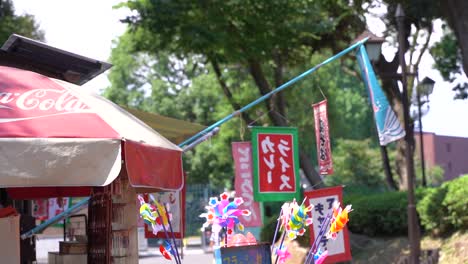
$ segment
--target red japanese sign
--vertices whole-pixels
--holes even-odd
[[[332,160],[330,143],[329,128],[327,112],[327,101],[325,100],[312,105],[314,111],[315,127],[316,140],[318,160],[319,170],[320,175],[328,175],[333,174],[333,165]]]
[[[254,184],[254,196],[256,201],[279,201],[290,200],[294,198],[299,198],[299,170],[297,128],[275,127],[254,127],[252,130],[253,140]]]
[[[243,198],[244,202],[240,207],[240,209],[248,209],[251,211],[251,215],[247,216],[239,216],[242,224],[247,227],[255,227],[262,226],[262,218],[260,204],[254,201],[252,175],[252,148],[250,142],[232,142],[232,153],[235,165],[235,186],[236,196]]]
[[[332,212],[332,206],[335,201],[339,201],[342,205],[342,186],[336,186],[338,187],[326,188],[305,192],[306,202],[307,205],[311,204],[315,205],[312,211],[313,224],[310,227],[311,245],[319,233],[322,223],[328,214]],[[328,256],[323,263],[333,263],[352,260],[350,248],[348,230],[346,225],[343,231],[339,232],[335,240],[327,239],[324,235],[319,243],[319,247],[323,250],[321,251],[328,250]]]

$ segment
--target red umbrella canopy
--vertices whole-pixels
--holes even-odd
[[[77,186],[103,186],[112,182],[119,174],[124,164],[132,185],[137,187],[154,188],[165,190],[176,190],[182,188],[183,184],[182,162],[181,158],[182,150],[141,121],[118,106],[102,97],[69,83],[51,78],[32,72],[9,67],[0,66],[0,167],[0,187],[33,187],[56,186],[64,187]]]

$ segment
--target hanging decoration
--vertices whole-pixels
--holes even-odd
[[[312,217],[312,224],[310,230],[310,240],[313,241],[312,245],[306,260],[311,261],[319,250],[327,250],[326,263],[332,263],[352,260],[349,241],[349,236],[346,224],[349,220],[347,214],[351,209],[350,205],[346,206],[345,209],[341,209],[339,205],[342,201],[342,186],[333,187],[304,192],[306,198],[307,204],[313,204]]]
[[[253,183],[254,187],[254,197],[256,201],[282,201],[296,199],[300,198],[300,187],[298,137],[297,128],[287,127],[252,127],[252,145],[253,157],[254,179]]]
[[[232,142],[232,151],[235,167],[235,191],[237,195],[243,198],[244,202],[239,208],[242,209],[249,209],[252,213],[247,216],[241,215],[239,218],[245,227],[258,227],[262,226],[262,216],[260,203],[254,201],[252,177],[252,147],[250,142]]]
[[[380,145],[384,146],[391,142],[395,141],[404,137],[405,136],[405,132],[398,119],[398,118],[392,109],[383,91],[378,82],[364,46],[363,44],[358,48],[357,57],[359,66],[371,101],[378,133],[379,137]]]
[[[333,166],[330,143],[329,126],[327,111],[327,99],[320,102],[312,105],[314,112],[315,127],[316,141],[317,153],[319,169],[319,174],[324,175],[329,175],[333,174]]]
[[[49,203],[48,199],[36,199],[32,201],[33,208],[32,211],[32,216],[33,216],[38,220],[43,221],[49,219],[48,211],[48,207]]]

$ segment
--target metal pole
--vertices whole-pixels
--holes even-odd
[[[20,236],[22,240],[26,239],[40,232],[49,226],[69,216],[73,213],[88,205],[90,198],[88,197],[82,200],[73,206],[69,208],[65,211],[59,214],[39,225],[32,229],[27,232],[24,233]]]
[[[420,149],[421,168],[422,170],[422,186],[425,187],[427,186],[425,171],[425,164],[424,151],[423,134],[423,130],[421,114],[421,103],[420,96],[419,87],[417,87],[417,91],[418,109],[418,115],[419,129]]]
[[[285,83],[266,94],[255,100],[238,110],[228,115],[222,119],[211,125],[195,135],[178,145],[181,147],[188,145],[201,136],[209,132],[215,128],[218,127],[231,119],[248,110],[259,103],[264,101],[273,95],[283,90],[312,73],[316,71],[321,67],[345,55],[351,51],[365,43],[369,39],[367,38],[359,41],[338,53],[306,71]]]
[[[413,151],[410,143],[412,139],[411,138],[414,134],[411,130],[410,122],[407,86],[406,66],[405,59],[405,51],[404,14],[401,4],[398,4],[396,12],[396,17],[398,29],[399,55],[399,59],[402,72],[402,99],[404,115],[406,151],[405,153],[407,165],[408,203],[408,233],[410,245],[410,264],[419,264],[420,247],[419,234],[419,227],[417,221],[417,217],[415,205],[414,184],[414,168]]]

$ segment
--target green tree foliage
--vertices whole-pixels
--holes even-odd
[[[193,66],[204,65],[203,70],[209,70],[216,78],[218,86],[231,106],[231,110],[238,109],[248,100],[267,93],[293,76],[294,69],[303,68],[313,53],[326,47],[335,51],[350,43],[356,34],[362,29],[364,24],[359,15],[361,11],[360,5],[355,6],[346,1],[328,1],[324,0],[306,1],[239,1],[235,0],[225,1],[164,1],[134,0],[122,4],[132,10],[134,15],[127,17],[124,21],[129,24],[133,51],[140,52],[154,56],[158,62],[162,62],[161,57],[168,57],[170,62],[183,62],[183,68],[187,73],[187,66],[195,60],[200,60]],[[261,123],[269,123],[276,126],[285,126],[291,112],[290,108],[295,102],[286,99],[284,93],[280,93],[265,102],[262,112],[269,118],[257,120]],[[307,177],[314,183],[319,183],[320,179],[314,170],[307,153],[300,153],[301,165]],[[260,117],[250,112],[242,115],[243,120],[248,124]],[[183,87],[179,84],[170,92],[176,94]],[[250,89],[247,93],[242,89]],[[189,83],[193,78],[187,78]]]
[[[437,188],[430,188],[427,193],[418,205],[417,208],[421,219],[421,223],[426,230],[434,234],[441,234],[456,230],[466,230],[468,227],[468,175],[465,175],[448,182],[446,182]]]
[[[338,141],[337,147],[333,151],[334,170],[335,169],[334,175],[324,177],[328,185],[350,185],[365,186],[377,188],[384,186],[384,179],[379,152],[379,150],[375,148],[370,148],[370,140],[346,140],[342,139]]]
[[[0,0],[0,43],[4,43],[10,35],[14,33],[29,37],[38,40],[44,40],[44,33],[40,29],[33,16],[28,14],[22,15],[17,15],[16,16],[12,0]]]
[[[452,89],[457,92],[454,99],[464,99],[468,98],[468,83],[464,82],[460,82],[456,79],[462,75],[463,66],[462,68],[462,55],[456,37],[451,30],[446,28],[444,31],[444,35],[440,41],[433,46],[430,50],[430,52],[435,61],[435,67],[441,74],[445,81],[451,82],[454,86]]]
[[[144,110],[203,124],[211,124],[231,113],[233,109],[225,95],[219,92],[219,84],[211,66],[204,65],[194,57],[183,73],[177,73],[169,68],[167,61],[160,63],[163,59],[140,52],[131,52],[127,47],[132,43],[130,34],[124,34],[119,40],[116,47],[112,52],[111,61],[114,65],[110,73],[111,87],[104,91],[105,95],[117,103],[134,107]],[[326,96],[330,105],[329,112],[332,139],[337,138],[365,139],[375,134],[372,113],[362,81],[351,74],[346,74],[341,67],[329,65],[284,92],[287,99],[292,102],[289,106],[288,124],[300,128],[300,148],[312,156],[316,154],[315,143],[313,113],[311,104],[320,101]],[[207,178],[213,187],[231,186],[233,175],[230,141],[250,140],[250,133],[246,123],[241,119],[235,119],[222,126],[220,134],[184,155],[185,167],[189,174],[189,183],[207,183]],[[255,86],[245,70],[235,67],[226,69],[223,80],[232,88],[232,97],[243,106],[258,97]],[[265,106],[261,105],[252,110],[261,117],[250,125],[272,124],[265,114],[268,110]],[[316,65],[332,54],[326,50],[325,53],[313,55],[306,67]],[[291,70],[291,75],[298,75],[304,68],[296,67]],[[176,74],[181,78],[174,80]],[[333,141],[334,146],[339,143]]]

